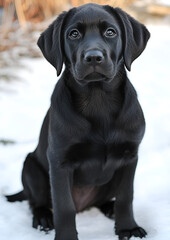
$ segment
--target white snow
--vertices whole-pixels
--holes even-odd
[[[145,114],[147,126],[145,136],[140,148],[139,161],[135,178],[134,197],[134,211],[137,222],[148,231],[147,240],[165,240],[169,239],[170,233],[170,139],[170,33],[170,27],[161,25],[159,26],[148,26],[151,32],[151,38],[145,51],[132,65],[132,70],[129,76],[138,93],[139,99]],[[6,240],[10,239],[17,240],[49,240],[54,239],[54,231],[46,234],[32,228],[32,215],[27,201],[12,203],[7,202],[3,195],[14,193],[22,189],[21,180],[20,180],[23,161],[28,152],[32,151],[36,146],[38,139],[39,132],[43,118],[50,103],[50,96],[56,82],[56,76],[55,69],[51,66],[43,59],[25,59],[22,63],[23,67],[18,69],[8,69],[7,71],[11,72],[20,77],[20,79],[9,83],[2,80],[0,82],[0,139],[10,139],[16,141],[16,144],[6,145],[0,145],[0,240]],[[77,215],[76,221],[80,240],[104,240],[117,239],[114,233],[114,222],[106,218],[97,209],[94,208]]]
[[[168,6],[169,4],[170,6],[170,4],[169,0],[157,0],[158,3],[163,4]]]

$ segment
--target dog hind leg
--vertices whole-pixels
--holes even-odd
[[[33,227],[36,228],[40,227],[40,230],[47,231],[53,229],[53,217],[51,209],[50,190],[49,180],[47,174],[37,160],[33,155],[34,154],[29,154],[25,160],[22,175],[22,179],[24,188],[24,192],[29,202],[32,209],[33,215]]]

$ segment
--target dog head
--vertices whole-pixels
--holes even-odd
[[[63,12],[41,35],[38,41],[38,44],[44,56],[57,70],[57,75],[60,75],[62,68],[64,62],[77,82],[82,83],[86,83],[94,81],[111,81],[117,73],[119,66],[123,63],[130,72],[132,62],[142,53],[145,48],[150,35],[145,26],[134,19],[122,10],[118,8],[113,8],[107,5],[103,6],[95,4],[87,4],[77,8],[73,8],[67,12]]]

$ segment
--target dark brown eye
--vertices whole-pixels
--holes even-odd
[[[116,30],[112,28],[108,28],[105,33],[104,35],[109,38],[112,38],[116,36],[114,35],[118,35],[117,34]]]
[[[75,39],[79,39],[81,36],[80,32],[76,29],[72,29],[74,30],[71,30],[69,34],[69,38],[73,40]]]

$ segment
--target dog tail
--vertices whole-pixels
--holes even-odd
[[[25,195],[23,189],[22,191],[13,195],[9,195],[5,196],[9,202],[21,201],[26,200],[27,200],[27,199]]]

